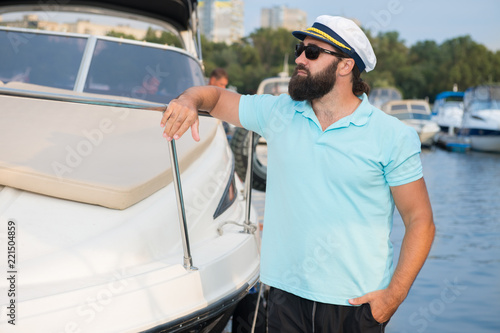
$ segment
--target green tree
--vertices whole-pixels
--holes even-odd
[[[441,56],[440,55],[439,45],[434,41],[421,41],[412,46],[409,51],[408,58],[408,65],[403,69],[406,73],[400,77],[399,84],[408,86],[405,90],[407,94],[407,97],[418,98],[423,98],[428,97],[433,99],[435,95],[442,91],[438,84],[439,81],[438,72]],[[410,82],[404,79],[410,77]]]
[[[113,30],[111,30],[105,35],[107,36],[120,38],[135,40],[135,37],[133,35],[127,34],[121,32],[117,32]]]
[[[274,29],[268,28],[260,28],[249,35],[247,43],[254,46],[258,53],[263,66],[270,76],[276,75],[283,70],[283,62],[287,54],[288,56],[288,64],[294,64],[294,54],[295,46],[299,41],[292,35],[290,31],[283,28]]]
[[[167,31],[159,31],[155,30],[150,27],[149,27],[144,38],[145,41],[153,43],[178,47],[182,47],[182,43],[178,36],[174,34]]]
[[[407,66],[408,48],[405,46],[404,41],[399,39],[399,33],[395,31],[390,32],[380,33],[375,37],[371,37],[370,32],[368,35],[377,58],[377,62],[375,70],[372,72],[363,74],[363,76],[368,83],[374,88],[381,87],[398,87],[399,85],[398,79],[402,79],[398,77],[401,70]]]
[[[445,41],[440,47],[440,51],[442,59],[438,70],[438,74],[440,78],[438,88],[442,90],[448,90],[456,83],[460,90],[464,90],[468,87],[486,83],[492,80],[495,72],[494,63],[494,54],[484,46],[473,41],[470,36],[465,36]]]

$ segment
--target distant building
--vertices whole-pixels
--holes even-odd
[[[200,18],[200,23],[201,33],[209,40],[215,42],[224,42],[227,44],[231,44],[240,40],[244,35],[244,24],[243,20],[244,6],[244,0],[200,0],[198,3],[198,11]]]
[[[263,8],[261,11],[261,27],[266,28],[270,28],[275,29],[280,28],[284,28],[288,30],[296,30],[303,29],[307,28],[307,13],[300,9],[293,9],[282,5],[283,6],[275,6],[271,8]]]

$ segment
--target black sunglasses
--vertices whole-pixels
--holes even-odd
[[[305,50],[305,55],[307,59],[312,60],[316,60],[319,56],[321,51],[322,52],[336,56],[340,58],[346,58],[346,56],[340,53],[325,49],[313,44],[305,45],[302,43],[296,45],[295,50],[295,57],[298,58]]]

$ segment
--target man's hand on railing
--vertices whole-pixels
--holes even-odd
[[[199,130],[199,126],[198,109],[192,99],[180,96],[176,99],[172,100],[167,107],[163,115],[161,122],[161,127],[164,127],[163,135],[169,142],[173,139],[178,140],[190,127],[191,129],[192,136],[195,141],[200,141]]]
[[[191,127],[192,135],[195,141],[200,141],[198,115],[211,116],[223,121],[228,122],[236,126],[241,126],[239,119],[239,103],[241,95],[228,90],[213,86],[197,86],[189,88],[185,91],[176,99],[172,100],[165,111],[161,121],[161,125],[164,129],[163,135],[167,140],[178,139]]]

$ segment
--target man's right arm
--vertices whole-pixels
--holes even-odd
[[[239,108],[240,94],[213,86],[197,86],[188,89],[177,98],[171,101],[163,115],[161,122],[161,126],[165,128],[163,135],[168,140],[180,138],[190,127],[194,140],[199,141],[199,129],[198,110],[207,111],[214,117],[232,124],[241,127],[239,119]]]

